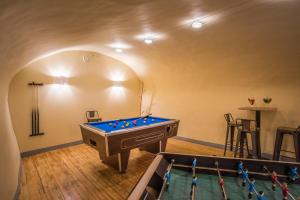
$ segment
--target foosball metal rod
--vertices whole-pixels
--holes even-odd
[[[192,198],[190,199],[195,200],[196,198],[196,193],[195,195],[196,191],[196,187],[197,186],[193,185],[192,190]]]
[[[272,176],[271,172],[270,172],[266,166],[263,167],[265,171],[266,171],[269,176]],[[279,188],[283,188],[283,187],[281,183],[278,179],[275,179],[276,183],[281,187]],[[296,198],[289,192],[287,192],[291,199],[296,200]]]
[[[206,167],[196,166],[195,169],[198,170],[203,170],[218,171],[214,168],[210,167]],[[175,167],[190,169],[192,168],[192,167],[188,165],[176,164],[172,165]],[[266,173],[262,173],[250,171],[250,172],[247,173],[253,175],[267,176]],[[218,169],[222,172],[228,173],[226,172],[232,173],[236,173],[236,170],[226,169]],[[289,177],[288,176],[284,175],[278,175],[278,177],[285,178]]]
[[[219,164],[217,160],[215,163],[215,167],[216,166],[219,179],[220,183],[222,181],[222,177],[219,169]],[[225,200],[227,200],[228,199],[226,193],[224,185],[220,185],[224,199]]]
[[[196,174],[195,171],[195,167],[193,167],[192,170],[192,175],[194,178]]]
[[[167,183],[167,181],[164,176],[164,180],[163,185],[160,192],[158,197],[157,200],[160,200],[162,195],[165,190]],[[175,161],[176,160],[172,159],[170,164],[168,166],[166,171],[169,171],[170,172],[172,168]]]

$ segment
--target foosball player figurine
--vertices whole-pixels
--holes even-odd
[[[166,181],[166,190],[168,190],[170,182],[171,176],[170,172],[168,169],[165,174],[165,177],[164,177]]]
[[[282,185],[282,189],[281,187],[282,190],[283,200],[287,200],[288,199],[288,195],[289,191],[288,186],[286,182],[285,181]]]
[[[238,164],[238,166],[237,175],[241,175],[243,171],[244,165],[243,167],[243,163],[241,160]]]
[[[299,178],[298,172],[298,168],[296,167],[292,167],[290,171],[290,180],[293,184],[295,182],[297,178]]]
[[[246,167],[244,171],[242,171],[242,186],[245,187],[246,185],[246,184],[248,177],[248,170]]]
[[[192,162],[192,168],[195,168],[197,164],[197,159],[195,157]]]
[[[257,194],[257,199],[260,200],[265,200],[264,193],[263,191],[259,191],[258,196]]]
[[[252,199],[255,188],[255,180],[252,178],[251,177],[249,184],[249,191],[248,198],[251,199]]]
[[[273,171],[271,176],[272,186],[272,190],[275,191],[277,178],[277,173],[274,171]]]
[[[221,178],[219,182],[221,188],[223,188],[225,183],[223,178]]]
[[[192,195],[193,191],[193,187],[196,187],[197,183],[197,177],[195,177],[197,176],[193,177],[191,186],[191,190],[190,195]]]

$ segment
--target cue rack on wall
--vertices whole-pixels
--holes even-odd
[[[42,132],[40,132],[40,127],[39,110],[39,87],[43,86],[45,84],[41,83],[31,82],[27,84],[31,87],[32,87],[32,104],[31,121],[31,125],[32,131],[30,135],[31,136],[35,136],[44,135],[44,133]]]

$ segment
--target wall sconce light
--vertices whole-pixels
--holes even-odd
[[[54,81],[56,83],[54,84],[65,85],[67,84],[67,77],[61,76],[57,77],[56,76]]]

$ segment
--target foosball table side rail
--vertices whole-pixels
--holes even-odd
[[[142,175],[137,183],[133,189],[130,193],[128,197],[128,200],[136,200],[140,199],[151,200],[157,200],[158,193],[159,193],[162,188],[164,175],[169,163],[164,159],[162,155],[157,155],[151,164],[143,175]]]

